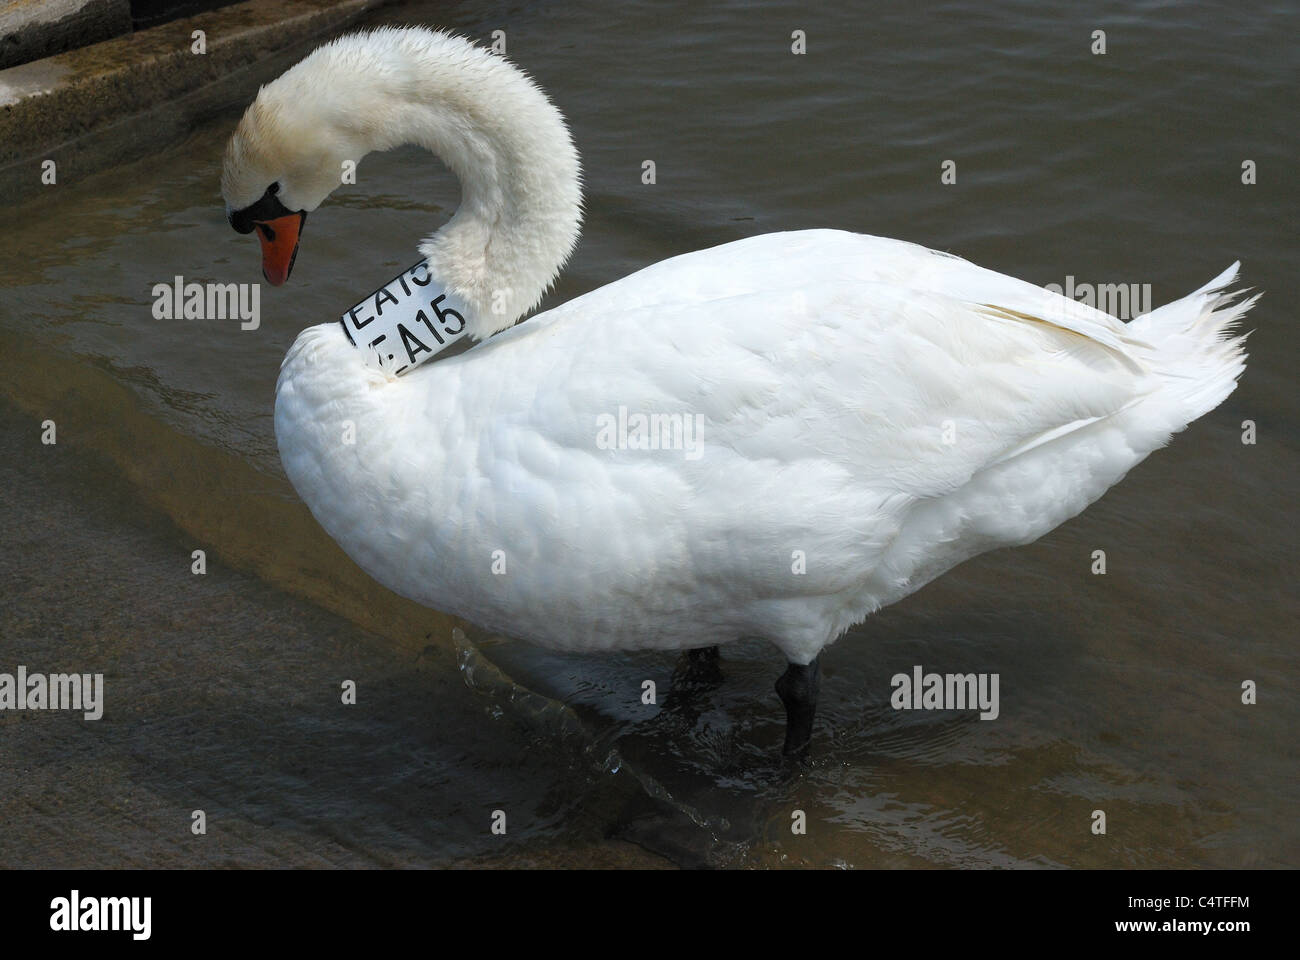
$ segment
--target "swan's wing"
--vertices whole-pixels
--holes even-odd
[[[596,312],[657,307],[669,313],[676,307],[757,293],[767,294],[802,290],[810,292],[825,284],[875,284],[940,296],[981,308],[991,319],[1053,325],[1111,349],[1136,372],[1145,370],[1134,348],[1148,345],[1134,338],[1125,324],[1101,311],[1038,286],[970,263],[962,258],[903,241],[832,230],[811,230],[766,234],[664,260],[581,298]]]
[[[976,472],[1123,410],[1141,395],[1147,383],[1120,321],[1050,292],[915,245],[828,230],[758,237],[662,262],[554,310],[530,331],[528,322],[505,336],[519,345],[488,366],[519,364],[515,375],[526,383],[535,364],[546,365],[557,389],[538,389],[532,421],[559,443],[591,446],[592,419],[619,411],[703,416],[703,443],[734,471],[756,464],[837,473],[848,483],[914,498],[941,496],[967,482]],[[694,471],[707,481],[707,463]]]
[[[993,315],[979,303],[894,283],[821,280],[691,302],[687,297],[615,311],[592,310],[586,297],[482,345],[482,362],[452,358],[429,368],[459,380],[459,390],[438,396],[425,418],[446,420],[449,407],[476,412],[464,427],[466,460],[439,470],[489,529],[505,531],[520,558],[541,557],[585,577],[583,590],[653,599],[657,615],[687,615],[673,606],[717,592],[720,611],[744,610],[749,620],[727,622],[718,629],[753,630],[758,622],[795,634],[804,605],[781,606],[783,599],[859,595],[866,570],[882,579],[843,625],[863,616],[868,607],[982,549],[1031,538],[1046,529],[1016,488],[998,493],[992,509],[1011,511],[989,542],[963,541],[946,551],[920,547],[894,562],[921,509],[965,487],[980,472],[1119,413],[1139,395],[1130,365],[1111,348],[1055,324]],[[632,420],[638,415],[671,425],[649,448],[633,446]],[[1027,470],[1032,486],[1069,497],[1075,480],[1044,466],[1042,476]],[[790,576],[795,556],[810,557],[807,575]],[[478,497],[475,490],[507,491],[508,496]]]
[[[403,423],[412,472],[436,478],[444,521],[438,550],[499,545],[528,570],[543,557],[558,583],[554,602],[576,595],[628,597],[620,629],[654,632],[657,624],[684,619],[716,633],[803,636],[828,629],[811,597],[824,597],[836,630],[981,549],[1031,538],[1059,522],[1043,505],[1074,498],[1078,479],[1053,467],[1045,446],[1114,416],[1140,397],[1149,380],[1135,372],[1117,321],[1061,311],[1066,320],[1037,316],[1048,292],[972,274],[970,265],[918,248],[844,234],[809,236],[763,237],[670,260],[576,299],[461,354],[416,370],[386,402],[416,404],[383,420]],[[977,489],[987,494],[980,510],[1012,514],[974,537],[925,519]],[[971,480],[1010,458],[1024,468],[1010,489]],[[634,444],[633,417],[669,424],[649,446]],[[1122,470],[1131,465],[1121,442],[1096,454]],[[441,441],[421,447],[413,431],[432,423]],[[528,601],[540,611],[551,611],[551,593],[545,589]],[[791,576],[796,554],[809,558],[805,575]],[[472,596],[482,585],[465,581],[455,588]]]

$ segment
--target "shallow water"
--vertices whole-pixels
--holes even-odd
[[[557,303],[671,255],[763,232],[825,225],[917,241],[1037,283],[1150,283],[1155,305],[1185,294],[1241,258],[1244,282],[1268,292],[1249,317],[1251,361],[1239,390],[1080,517],[1030,547],[980,557],[857,628],[827,651],[813,762],[797,772],[776,763],[784,716],[770,686],[783,667],[777,652],[754,642],[724,648],[721,685],[687,684],[662,653],[590,658],[550,654],[399,600],[361,575],[316,526],[281,474],[270,420],[278,361],[301,327],[328,319],[415,259],[415,243],[455,210],[456,182],[418,150],[374,156],[309,222],[291,284],[262,291],[262,326],[152,318],[155,282],[259,280],[257,244],[226,227],[217,188],[221,152],[238,110],[141,162],[43,192],[18,209],[0,253],[0,410],[5,448],[0,668],[102,670],[111,699],[98,724],[58,715],[0,715],[0,865],[806,864],[820,866],[1294,866],[1298,864],[1292,490],[1297,467],[1294,324],[1287,308],[1295,280],[1294,14],[1280,4],[1237,18],[1207,7],[1147,3],[1085,15],[1069,4],[943,5],[927,11],[881,4],[810,15],[794,4],[562,6],[405,3],[378,10],[368,22],[433,23],[482,39],[505,28],[511,54],[566,112],[585,162],[585,238],[548,303]],[[889,678],[918,664],[942,672],[998,672],[1001,716],[891,710]],[[192,809],[206,808],[214,828],[199,846],[187,829]],[[206,578],[189,574],[190,552],[202,548],[211,560]],[[339,704],[341,680],[358,681],[358,705]],[[38,443],[44,419],[58,422],[58,446]],[[1108,55],[1089,54],[1092,30],[1107,31]],[[494,809],[508,812],[507,836],[488,833]],[[790,54],[791,30],[807,31],[808,54]],[[1259,704],[1240,704],[1241,681],[1258,683]],[[644,679],[657,681],[659,705],[640,704]],[[940,184],[940,163],[957,161],[957,185]],[[791,811],[806,812],[808,835],[791,835]],[[1244,159],[1257,162],[1259,184],[1239,182]],[[1258,423],[1258,444],[1239,442],[1244,419]],[[1089,573],[1095,549],[1107,551],[1107,575]],[[1107,811],[1107,835],[1090,832],[1095,809]],[[656,161],[657,184],[640,183],[645,159]]]

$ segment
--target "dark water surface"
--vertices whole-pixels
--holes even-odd
[[[827,652],[813,763],[794,774],[775,762],[784,716],[771,688],[783,662],[760,643],[725,648],[721,686],[675,681],[675,655],[552,655],[399,600],[365,578],[320,531],[281,474],[271,423],[279,359],[302,327],[327,320],[415,259],[415,243],[454,212],[458,186],[439,164],[412,148],[375,156],[310,221],[291,283],[262,291],[262,327],[242,332],[237,321],[157,321],[150,313],[155,282],[259,280],[257,245],[225,225],[218,189],[221,152],[238,110],[136,164],[46,190],[16,210],[0,250],[0,488],[3,494],[0,668],[105,673],[106,717],[0,712],[0,865],[804,864],[822,866],[1299,866],[1294,568],[1296,187],[1296,16],[1286,4],[1257,4],[1249,14],[1210,4],[1001,4],[841,4],[813,14],[794,4],[393,4],[368,22],[447,25],[481,40],[504,28],[510,56],[537,78],[568,117],[585,162],[585,236],[550,305],[678,253],[763,232],[823,225],[912,240],[1034,282],[1150,283],[1155,305],[1188,293],[1240,258],[1245,283],[1268,291],[1249,318],[1251,360],[1239,390],[1085,513],[1030,547],[980,557],[855,629]],[[891,710],[889,677],[912,668],[1000,673],[1001,717]],[[191,810],[208,812],[209,835],[189,834]],[[358,682],[357,706],[339,704],[342,680]],[[659,705],[640,704],[642,680],[658,682]],[[190,574],[192,550],[208,551],[208,575]],[[40,445],[44,419],[58,422],[58,445]],[[507,811],[507,836],[488,833],[495,809]],[[807,31],[807,55],[790,54],[794,29]],[[790,834],[794,809],[808,815],[807,836]],[[1095,29],[1106,30],[1108,54],[1089,53]],[[957,162],[957,184],[940,184],[942,161]],[[1244,680],[1258,684],[1258,705],[1240,703]],[[1241,184],[1242,161],[1256,162],[1258,185]],[[1258,444],[1241,444],[1242,421],[1257,423]],[[1107,551],[1107,575],[1089,572],[1096,549]],[[657,184],[640,183],[645,159],[656,161]],[[1106,836],[1090,831],[1096,809],[1107,814]]]

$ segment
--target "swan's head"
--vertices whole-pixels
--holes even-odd
[[[222,192],[230,225],[241,234],[257,231],[262,247],[264,276],[273,286],[285,283],[292,269],[305,219],[340,183],[345,161],[358,156],[347,133],[331,120],[328,101],[319,91],[304,90],[293,70],[263,88],[244,114],[226,148],[222,177]]]
[[[325,44],[260,91],[231,138],[224,159],[222,189],[231,225],[243,233],[257,231],[263,247],[263,272],[271,285],[288,279],[306,215],[317,208],[367,153],[415,143],[436,154],[461,183],[461,202],[454,217],[418,247],[443,289],[466,305],[469,336],[479,340],[508,327],[539,302],[575,246],[582,219],[579,157],[561,113],[531,79],[503,58],[460,37],[426,28],[384,28],[346,35]]]

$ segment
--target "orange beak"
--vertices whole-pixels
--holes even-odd
[[[272,286],[280,286],[286,282],[291,272],[297,253],[302,228],[307,214],[300,212],[265,221],[254,221],[263,251],[263,275]]]

